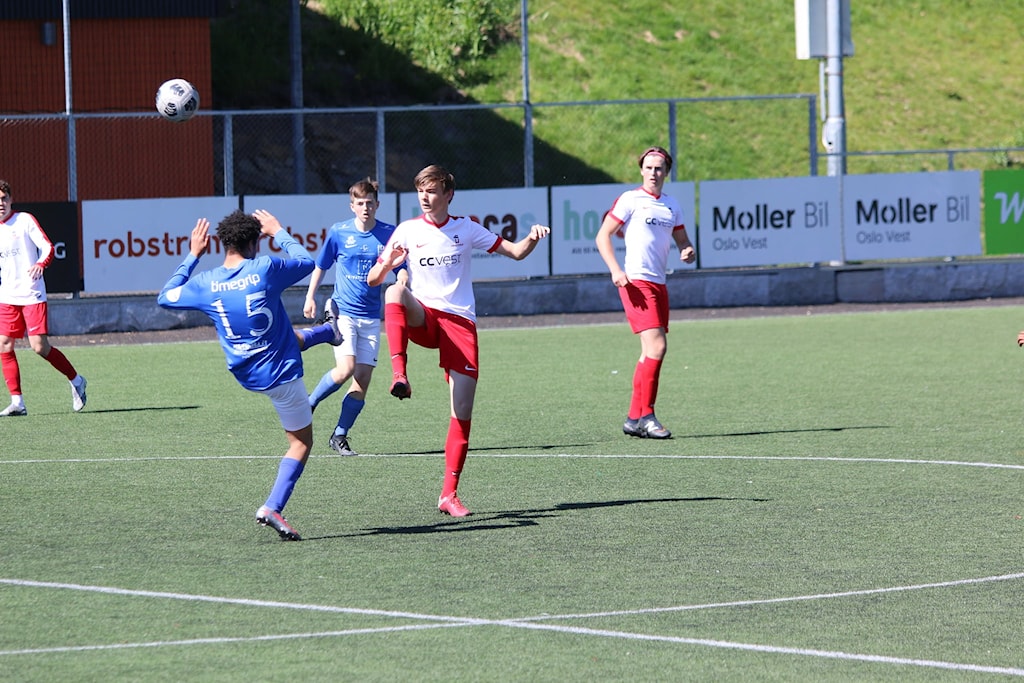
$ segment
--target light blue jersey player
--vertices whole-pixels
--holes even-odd
[[[168,281],[158,297],[158,303],[164,308],[199,310],[213,321],[230,371],[244,388],[269,396],[288,438],[289,448],[279,465],[277,479],[266,502],[256,513],[257,523],[274,528],[283,540],[301,540],[299,536],[283,516],[282,512],[307,461],[313,441],[312,417],[303,382],[302,350],[321,343],[341,344],[341,335],[334,321],[301,330],[293,330],[281,299],[282,292],[310,273],[315,266],[312,257],[281,225],[273,215],[258,209],[252,216],[237,210],[225,217],[217,226],[216,237],[225,253],[223,265],[192,276],[200,257],[207,252],[210,240],[208,220],[200,219],[191,233],[190,253]],[[260,234],[270,236],[289,257],[257,256]]]
[[[376,263],[396,226],[376,220],[376,212],[379,207],[377,182],[367,178],[352,185],[349,191],[351,208],[355,218],[334,224],[329,230],[323,246],[316,259],[316,266],[311,276],[303,311],[306,318],[314,318],[317,309],[315,294],[326,271],[335,266],[335,281],[332,295],[324,307],[338,322],[345,341],[334,349],[335,367],[325,373],[309,397],[311,409],[339,389],[351,377],[352,381],[343,401],[337,425],[328,445],[340,455],[356,455],[348,440],[348,434],[365,404],[366,392],[378,359],[381,323],[381,286],[368,286],[367,274]],[[408,278],[404,267],[397,271],[397,278]]]

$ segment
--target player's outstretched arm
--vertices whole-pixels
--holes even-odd
[[[258,209],[253,212],[253,216],[258,220],[261,226],[261,233],[269,237],[274,237],[277,233],[283,229],[282,225],[274,215],[262,209]]]
[[[1019,346],[1024,346],[1024,331],[1021,331],[1018,335],[1017,341],[1018,345]]]
[[[181,288],[190,278],[192,273],[196,267],[202,254],[206,252],[209,242],[209,223],[207,219],[199,218],[191,233],[190,240],[190,252],[165,285],[158,296],[158,305],[167,308],[191,308],[190,303],[181,301]]]
[[[513,243],[503,241],[496,250],[496,252],[515,260],[521,260],[527,257],[536,247],[540,240],[546,237],[550,234],[550,227],[538,224],[531,225],[530,233],[517,242]]]
[[[209,243],[209,221],[205,218],[200,218],[193,229],[190,238],[190,253],[197,259],[207,252]]]

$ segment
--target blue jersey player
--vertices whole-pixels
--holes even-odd
[[[282,292],[309,274],[315,266],[311,256],[268,212],[257,210],[252,216],[236,210],[217,225],[216,238],[225,254],[222,266],[193,275],[199,259],[210,247],[209,222],[204,218],[198,220],[191,234],[189,254],[165,285],[157,301],[164,308],[200,310],[213,321],[229,370],[244,388],[268,396],[277,412],[288,439],[288,450],[279,465],[276,481],[264,505],[256,513],[257,523],[274,528],[283,540],[300,540],[300,536],[283,517],[282,512],[303,470],[313,444],[312,415],[304,388],[301,350],[320,343],[341,344],[341,335],[334,321],[298,331],[293,329],[281,300]],[[261,234],[271,237],[288,257],[257,256]]]
[[[303,311],[307,319],[316,316],[315,294],[326,270],[336,266],[333,292],[325,307],[328,313],[337,320],[344,338],[343,344],[334,347],[335,367],[325,373],[308,398],[312,409],[351,379],[351,383],[343,400],[337,425],[328,445],[340,455],[356,455],[348,441],[348,434],[364,406],[366,394],[378,358],[381,324],[381,286],[369,286],[366,275],[376,263],[396,226],[376,220],[379,184],[368,178],[351,185],[349,192],[351,209],[355,217],[335,224],[329,230],[310,280]],[[407,271],[403,266],[396,276],[401,280],[407,279]]]

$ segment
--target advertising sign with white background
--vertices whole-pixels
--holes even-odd
[[[699,263],[702,268],[732,267],[827,262],[840,259],[842,240],[840,221],[839,187],[837,177],[806,177],[744,180],[706,181],[700,183],[700,228]]]
[[[547,188],[513,188],[486,190],[456,190],[448,212],[455,216],[469,216],[492,232],[511,242],[519,241],[528,234],[531,226],[538,223],[548,225]],[[550,239],[546,239],[524,260],[518,261],[496,254],[490,254],[478,250],[473,252],[472,261],[473,280],[525,278],[548,275]],[[422,215],[416,193],[400,193],[399,198],[402,221]]]
[[[350,196],[346,193],[325,195],[247,195],[243,197],[244,209],[248,213],[260,209],[268,211],[277,217],[281,223],[315,259],[325,240],[329,228],[336,223],[355,218],[350,206]],[[397,214],[397,195],[383,193],[378,196],[380,204],[376,216],[378,220],[394,225]],[[261,253],[280,256],[281,250],[263,240],[261,244]],[[320,286],[331,286],[334,282],[334,267],[325,273]],[[309,280],[308,276],[296,284],[306,284]]]
[[[190,251],[190,236],[198,218],[206,217],[211,223],[211,233],[218,220],[239,207],[239,199],[233,196],[147,199],[82,201],[82,228],[84,291],[91,293],[110,293],[159,291]],[[222,255],[206,254],[197,268],[212,267],[221,263]]]
[[[639,184],[608,184],[551,187],[552,235],[552,275],[559,275],[608,273],[608,269],[597,249],[595,239],[604,217],[619,196],[625,191],[637,188]],[[688,235],[696,249],[697,241],[695,226],[695,184],[691,182],[666,182],[662,191],[679,201]],[[693,270],[697,264],[686,264],[670,254],[667,270]],[[620,265],[624,262],[625,246],[623,239],[615,237],[613,243]]]
[[[980,171],[951,171],[877,175],[847,175],[843,179],[845,259],[854,261],[901,258],[919,258],[976,255],[981,254],[980,217]]]

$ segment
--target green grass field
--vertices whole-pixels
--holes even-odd
[[[215,343],[72,347],[64,349],[90,381],[86,411],[73,415],[67,383],[42,361],[19,348],[29,417],[0,420],[0,500],[5,519],[0,549],[0,681],[365,681],[976,680],[1024,676],[1019,620],[1024,603],[1024,429],[1021,418],[1024,354],[1013,341],[1024,324],[1022,307],[991,307],[673,322],[657,414],[676,436],[665,442],[629,439],[620,433],[638,344],[623,325],[481,331],[483,374],[460,497],[475,514],[460,521],[437,514],[448,393],[434,355],[414,349],[411,360],[412,401],[388,397],[382,372],[351,438],[360,458],[331,457],[325,445],[341,395],[316,413],[317,447],[285,513],[306,540],[285,544],[251,520],[272,482],[285,440],[268,401],[236,386]],[[308,387],[331,364],[329,348],[306,353]]]

